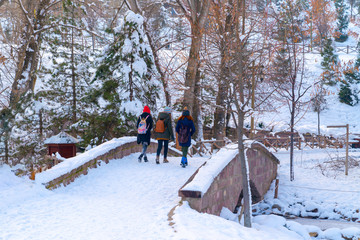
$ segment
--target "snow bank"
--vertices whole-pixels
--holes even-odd
[[[258,216],[254,218],[253,228],[247,228],[236,222],[227,220],[217,216],[205,213],[199,213],[190,208],[189,204],[185,201],[183,205],[176,208],[174,212],[173,221],[175,223],[174,228],[181,237],[180,239],[209,239],[227,239],[260,240],[266,239],[271,240],[297,240],[310,239],[310,237],[306,238],[293,231],[285,227],[286,220],[284,218],[277,216]]]

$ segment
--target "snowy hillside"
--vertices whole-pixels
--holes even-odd
[[[360,125],[358,119],[360,119],[360,108],[359,104],[352,106],[339,102],[338,94],[339,88],[336,86],[325,86],[329,93],[326,97],[326,109],[320,113],[320,122],[321,134],[337,136],[345,136],[345,129],[330,129],[326,126],[335,125],[344,125],[349,124],[349,129],[350,133],[360,134]],[[289,131],[289,117],[290,115],[288,107],[284,104],[276,103],[276,111],[272,112],[261,112],[255,116],[256,125],[262,123],[266,129],[272,129],[275,131]],[[313,133],[317,134],[317,125],[318,127],[317,113],[313,111],[311,103],[307,103],[302,109],[297,120],[295,127],[296,130],[301,133]],[[305,66],[306,72],[306,78],[307,86],[312,86],[315,82],[319,81],[320,76],[323,71],[321,65],[322,58],[320,53],[306,53],[305,56],[306,62]],[[347,54],[343,52],[337,52],[339,58],[343,64],[355,61],[358,53],[354,52]],[[350,37],[348,41],[341,43],[334,42],[334,46],[350,46],[355,47],[358,40]],[[303,101],[307,102],[315,95],[313,87],[304,97]]]

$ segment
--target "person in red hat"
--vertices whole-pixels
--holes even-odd
[[[144,157],[144,162],[148,162],[148,159],[146,155],[146,151],[148,146],[150,145],[151,131],[153,127],[153,121],[150,110],[148,106],[144,106],[143,112],[139,117],[137,123],[138,134],[137,135],[137,142],[138,144],[142,143],[143,148],[142,152],[138,158],[138,161],[141,162],[143,157]]]

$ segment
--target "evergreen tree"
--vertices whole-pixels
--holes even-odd
[[[81,6],[71,0],[63,1],[63,14],[56,16],[52,16],[49,21],[59,23],[59,27],[50,29],[43,41],[44,50],[46,54],[42,60],[42,68],[36,73],[40,83],[40,88],[35,93],[31,91],[24,96],[21,100],[11,114],[13,116],[9,123],[11,126],[11,133],[8,141],[9,145],[8,147],[9,153],[16,163],[20,162],[29,167],[31,167],[44,157],[46,150],[43,142],[46,138],[64,129],[68,129],[80,119],[81,115],[79,111],[85,108],[81,100],[85,94],[85,90],[88,86],[87,81],[89,82],[91,73],[90,60],[91,55],[86,47],[80,43],[83,38],[82,31],[78,31],[73,27],[84,28],[81,18],[83,14]]]
[[[72,27],[67,26],[74,26],[80,28],[85,28],[81,18],[85,13],[80,9],[84,9],[77,2],[68,0],[63,2],[63,14],[60,19],[53,19],[53,21],[59,21],[62,25],[50,33],[46,39],[47,49],[50,53],[46,60],[47,64],[43,66],[40,76],[43,80],[42,97],[47,99],[54,107],[50,109],[48,113],[52,117],[53,130],[57,132],[76,123],[81,117],[84,106],[81,100],[85,94],[85,90],[88,88],[92,72],[91,69],[94,69],[92,60],[94,53],[90,50],[90,46],[87,46],[82,43],[84,37],[82,31],[79,31]]]
[[[273,66],[276,78],[274,80],[281,82],[286,82],[286,80],[289,74],[290,74],[289,69],[290,61],[289,54],[287,54],[285,49],[283,48],[282,48],[277,52]]]
[[[345,3],[345,0],[335,0],[335,5],[337,13],[337,28],[336,32],[335,41],[339,42],[343,42],[347,40],[348,36],[346,31],[348,27],[349,23],[349,18],[346,12],[348,8]]]
[[[135,127],[137,116],[141,111],[144,105],[148,105],[153,110],[158,96],[159,83],[153,78],[154,74],[154,63],[153,58],[143,27],[143,18],[139,15],[129,11],[125,15],[124,21],[120,21],[120,25],[111,32],[114,34],[114,42],[108,46],[104,52],[102,57],[98,59],[98,67],[92,82],[93,87],[89,93],[87,98],[91,111],[88,112],[85,138],[85,142],[89,142],[96,138],[96,145],[113,137],[118,137],[127,134],[135,133]]]
[[[44,119],[43,113],[46,108],[47,104],[44,103],[30,91],[21,99],[13,113],[14,117],[12,123],[11,134],[9,140],[9,149],[12,160],[12,164],[24,164],[28,168],[32,168],[46,153],[46,148],[43,143],[44,138],[43,133],[50,123],[49,119]]]
[[[334,49],[332,46],[332,40],[330,39],[326,39],[324,45],[324,47],[321,53],[322,59],[321,65],[324,71],[323,73],[322,80],[323,83],[332,86],[336,84],[336,82],[335,78],[336,74],[334,69],[338,62],[338,56],[334,53]]]
[[[339,97],[340,102],[353,106],[357,104],[359,102],[359,98],[358,96],[360,92],[359,86],[358,86],[360,82],[360,75],[359,71],[360,63],[360,50],[358,47],[358,55],[353,67],[349,69],[347,69],[344,73],[344,78],[345,78],[344,82],[340,82],[340,90],[338,95]],[[359,41],[358,45],[359,47],[360,43]]]
[[[359,91],[357,90],[352,89],[350,84],[348,83],[342,83],[340,87],[340,90],[338,95],[339,97],[340,102],[344,103],[348,105],[352,106],[356,105],[359,101],[358,96]]]

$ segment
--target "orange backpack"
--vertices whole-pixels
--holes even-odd
[[[159,119],[158,121],[157,119],[156,125],[154,131],[158,133],[162,133],[165,132],[165,126],[164,119]]]

